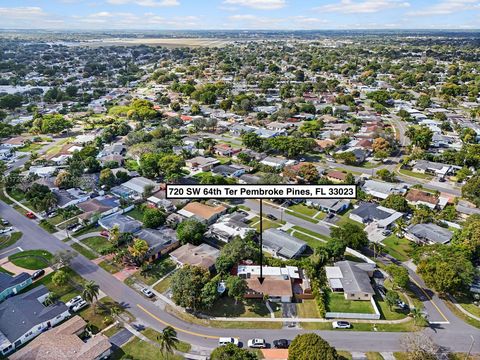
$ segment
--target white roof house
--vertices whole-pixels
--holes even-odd
[[[126,182],[122,184],[122,186],[140,195],[142,195],[148,186],[152,186],[153,187],[152,192],[159,190],[160,184],[153,181],[144,177],[135,177]]]

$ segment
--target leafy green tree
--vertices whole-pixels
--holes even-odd
[[[158,168],[160,173],[164,176],[165,180],[170,181],[174,181],[180,178],[183,174],[182,167],[185,166],[185,162],[182,157],[173,154],[169,154],[161,157],[158,161]]]
[[[179,224],[176,231],[178,239],[182,244],[189,243],[196,245],[198,245],[202,242],[204,234],[206,230],[206,226],[201,222],[193,218],[185,220]]]
[[[456,231],[452,239],[452,244],[464,250],[466,254],[470,254],[472,259],[480,259],[480,215],[476,214],[473,214],[464,222],[462,228]]]
[[[257,151],[261,151],[263,149],[264,145],[264,141],[260,136],[253,132],[247,132],[243,134],[242,134],[241,138],[242,140],[242,144],[246,147],[253,150]]]
[[[421,125],[423,126],[410,126],[405,133],[407,137],[409,137],[412,143],[416,146],[422,149],[427,150],[429,149],[433,137],[433,133],[427,126]]]
[[[194,311],[202,307],[202,290],[209,281],[209,272],[203,268],[192,266],[187,264],[173,274],[171,282],[172,299],[176,304],[185,308],[191,309]]]
[[[210,356],[210,360],[258,360],[257,354],[247,350],[239,347],[233,344],[227,344],[227,345],[219,347],[213,350]]]
[[[165,220],[165,216],[159,209],[155,208],[151,208],[147,207],[144,212],[143,215],[142,221],[144,225],[148,228],[156,228],[164,224]]]
[[[236,305],[238,301],[242,301],[245,294],[248,288],[246,281],[246,280],[241,278],[237,276],[229,276],[231,277],[227,278],[226,285],[228,290],[228,294],[229,296],[234,298],[235,299],[235,303]]]
[[[349,247],[355,249],[360,249],[368,245],[368,237],[366,232],[358,225],[349,223],[345,223],[338,227],[331,228],[331,238],[345,244]]]
[[[99,182],[102,185],[106,185],[104,186],[110,187],[114,186],[116,178],[115,177],[111,169],[107,168],[106,169],[102,169],[100,173]]]
[[[397,194],[389,194],[388,197],[381,202],[381,205],[388,208],[401,212],[406,212],[409,210],[409,206],[407,201],[404,196]]]
[[[340,359],[335,348],[329,345],[330,344],[318,335],[313,333],[309,333],[305,334],[297,335],[291,343],[289,349],[288,360],[335,360]]]
[[[223,274],[229,274],[232,267],[240,261],[248,259],[256,259],[259,251],[257,243],[253,239],[253,231],[251,236],[247,236],[244,240],[239,237],[235,237],[228,243],[223,246],[217,259],[215,266],[218,273]]]
[[[392,276],[394,286],[398,287],[402,289],[407,289],[407,288],[409,281],[409,277],[408,270],[404,267],[399,265],[393,264],[389,264],[386,268],[387,273],[391,276]]]
[[[467,199],[471,201],[473,203],[478,207],[480,207],[480,175],[474,175],[463,185],[462,190],[462,196]]]
[[[61,286],[67,283],[68,279],[68,276],[65,271],[61,270],[57,270],[53,275],[52,278],[52,282],[57,286]]]
[[[388,182],[395,182],[396,180],[395,174],[387,169],[379,169],[376,173],[377,176],[382,180]]]
[[[145,240],[141,239],[134,239],[133,244],[129,246],[128,250],[132,257],[137,260],[138,263],[142,261],[145,257],[147,254],[149,250],[149,246],[147,242]]]
[[[389,290],[388,290],[385,296],[385,300],[390,310],[391,311],[394,306],[396,306],[400,298],[397,292]]]
[[[46,114],[48,115],[43,115],[43,117],[39,119],[41,125],[39,127],[42,133],[47,134],[51,133],[55,134],[70,128],[74,125],[70,121],[64,118],[63,115],[57,114]]]
[[[316,167],[312,164],[310,163],[305,163],[307,164],[302,164],[299,169],[298,175],[304,179],[307,183],[314,183],[318,180],[320,176],[318,171]]]

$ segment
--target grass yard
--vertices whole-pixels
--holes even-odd
[[[92,236],[94,237],[89,237],[82,240],[80,241],[98,253],[102,253],[102,251],[111,247],[111,243],[108,240],[108,239],[102,236]]]
[[[97,258],[97,255],[90,250],[87,249],[83,247],[83,246],[76,243],[74,243],[70,246],[79,253],[87,258],[87,259],[92,260]]]
[[[143,213],[137,205],[135,208],[130,211],[124,214],[131,217],[141,222],[143,221]]]
[[[168,357],[164,356],[159,347],[154,346],[149,343],[143,341],[136,337],[120,348],[116,349],[109,358],[113,360],[129,359],[142,360],[180,360],[184,357],[177,355],[168,355]]]
[[[31,144],[24,146],[18,149],[17,150],[17,151],[22,152],[36,152],[43,148],[45,145],[46,144],[38,143],[31,143]]]
[[[407,261],[410,257],[410,255],[413,250],[413,246],[414,246],[412,242],[404,238],[399,238],[394,234],[393,234],[383,240],[382,243],[384,246],[384,250],[389,254],[394,257],[398,260],[403,261]]]
[[[107,330],[102,332],[102,334],[110,338],[111,337],[116,334],[124,328],[119,324],[113,326]]]
[[[451,301],[447,300],[446,299],[445,303],[449,309],[451,311],[459,318],[470,325],[480,329],[480,322],[473,318],[469,316],[468,316],[459,310]]]
[[[381,314],[381,318],[387,320],[397,320],[402,319],[408,316],[409,312],[408,310],[406,311],[399,308],[395,306],[394,305],[390,311],[390,309],[388,305],[378,293],[375,297],[376,303],[379,310]],[[408,304],[404,296],[399,293],[401,300]]]
[[[457,296],[456,299],[459,305],[460,305],[466,310],[472,314],[478,317],[480,317],[480,306],[474,304],[472,298],[467,296]]]
[[[266,230],[272,228],[276,228],[281,227],[281,224],[277,222],[269,220],[264,218],[262,222],[263,228],[263,230]],[[256,223],[252,222],[252,224],[253,228],[258,232],[260,231],[260,222],[258,218],[256,225],[253,225],[254,224]]]
[[[308,217],[313,217],[318,211],[317,209],[310,207],[309,207],[304,204],[296,204],[291,206],[287,209],[294,213],[298,213],[302,215],[304,215]]]
[[[90,225],[88,226],[83,228],[73,233],[73,236],[77,237],[85,234],[95,232],[99,232],[103,230],[101,227],[92,225]]]
[[[291,228],[297,230],[312,236],[312,237],[322,239],[326,241],[327,241],[331,238],[329,237],[324,235],[308,229],[298,226],[297,227],[296,225]]]
[[[156,285],[155,284],[154,289],[160,293],[164,293],[170,288],[171,280],[172,275],[170,275],[164,279]]]
[[[112,262],[110,262],[106,260],[104,260],[98,264],[101,268],[108,272],[112,274],[114,274],[122,270],[118,265]]]
[[[350,321],[352,325],[351,329],[334,330],[335,331],[343,332],[346,331],[360,331],[383,332],[409,332],[418,331],[424,328],[422,328],[414,325],[413,320],[411,320],[406,322],[397,324],[387,324],[357,323]],[[319,322],[311,323],[301,322],[301,327],[306,330],[333,330],[332,325],[331,322]]]
[[[345,299],[343,293],[330,293],[328,297],[327,306],[327,311],[332,312],[354,313],[373,314],[374,312],[373,308],[370,301],[353,301]]]
[[[300,303],[296,304],[297,312],[299,318],[320,318],[320,316],[317,305],[315,300],[304,300]]]
[[[149,339],[155,342],[159,343],[158,338],[160,334],[160,333],[150,328],[144,329],[141,333]],[[181,351],[179,352],[188,353],[191,349],[191,345],[187,343],[180,341],[181,342],[177,343],[176,350]]]
[[[306,242],[310,248],[314,249],[324,244],[324,242],[318,239],[306,234],[301,233],[297,231],[293,230],[294,231],[289,231],[293,236],[297,238]]]
[[[365,228],[365,224],[360,223],[349,218],[349,213],[350,215],[351,210],[349,210],[341,216],[339,220],[335,223],[337,226],[341,226],[348,223],[356,225],[362,228],[363,229]]]
[[[53,258],[53,255],[47,251],[43,250],[26,250],[9,256],[9,261],[16,265],[25,269],[34,270],[42,269],[48,267]]]
[[[39,222],[40,227],[41,227],[45,230],[50,233],[54,233],[58,231],[57,230],[53,224],[48,220],[44,219],[43,219]]]
[[[151,268],[143,273],[140,271],[136,272],[135,274],[131,276],[132,280],[137,280],[149,286],[153,285],[157,281],[170,272],[175,269],[176,265],[168,256],[166,256],[150,264]]]
[[[1,236],[0,239],[0,249],[2,249],[10,246],[16,243],[22,236],[23,235],[22,232],[14,232],[7,235]]]
[[[340,360],[352,360],[352,356],[350,352],[346,351],[337,351],[338,354],[340,358]]]
[[[367,352],[366,354],[367,360],[384,360],[384,359],[380,353],[376,352]]]
[[[414,177],[421,179],[429,180],[433,179],[433,176],[428,174],[418,173],[410,170],[404,169],[399,169],[399,173],[407,176]]]
[[[235,300],[233,298],[225,296],[217,300],[214,304],[211,309],[207,311],[203,311],[204,314],[216,317],[270,317],[270,313],[267,308],[264,301],[251,299],[235,304]],[[280,317],[281,308],[280,304],[270,303],[276,317]]]
[[[78,313],[87,323],[89,323],[94,333],[97,333],[104,329],[108,326],[114,321],[110,316],[110,309],[115,306],[121,309],[122,308],[119,304],[109,297],[104,297],[94,304],[89,306]],[[133,318],[128,312],[120,311],[123,313],[125,312],[129,318]],[[109,321],[105,321],[106,317]]]

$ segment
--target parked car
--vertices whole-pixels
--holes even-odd
[[[0,223],[5,226],[10,224],[8,220],[1,218]]]
[[[77,312],[84,308],[88,306],[88,303],[84,300],[81,301],[72,307],[71,311],[76,312]]]
[[[65,305],[69,308],[70,308],[79,303],[84,300],[83,299],[81,296],[75,296],[75,297],[66,302]]]
[[[36,271],[32,274],[32,277],[31,275],[32,280],[35,280],[39,278],[45,274],[45,270],[41,269]]]
[[[403,310],[408,310],[409,308],[408,304],[407,304],[404,302],[399,300],[397,303],[398,307],[402,309]]]
[[[7,227],[3,229],[0,229],[0,234],[8,233],[9,232],[13,230],[13,227]]]
[[[147,288],[143,288],[141,291],[146,297],[151,298],[155,295],[154,294],[151,290]]]
[[[382,230],[382,234],[383,236],[387,236],[391,235],[392,231],[388,230],[384,230],[383,232]]]
[[[237,346],[239,345],[239,340],[238,338],[228,337],[221,337],[218,342],[219,346],[224,346],[231,343]]]
[[[47,214],[48,218],[52,218],[56,216],[57,215],[56,211],[54,211]]]
[[[289,347],[290,343],[290,341],[286,339],[278,339],[273,341],[273,346],[276,348],[283,349],[287,349]]]
[[[446,179],[442,177],[441,176],[438,180],[438,181],[444,183],[442,182],[446,182]]]
[[[35,214],[31,212],[28,212],[24,215],[27,217],[31,219],[35,219],[36,218]]]
[[[271,220],[276,221],[277,219],[277,217],[272,214],[267,214],[266,217]]]
[[[105,230],[102,230],[100,233],[101,236],[106,237],[108,238],[109,236],[109,231]]]
[[[346,321],[336,321],[332,322],[332,327],[335,329],[350,329],[352,327],[350,323]]]
[[[266,343],[264,339],[256,338],[252,339],[249,339],[247,343],[249,348],[266,348]]]
[[[326,217],[327,219],[331,219],[336,215],[333,213],[328,213]]]

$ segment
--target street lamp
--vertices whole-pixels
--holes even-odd
[[[467,355],[465,356],[465,360],[469,360],[467,359],[469,358],[473,347],[475,343],[475,339],[473,335],[470,335],[470,336],[472,340],[472,341],[469,348]]]

